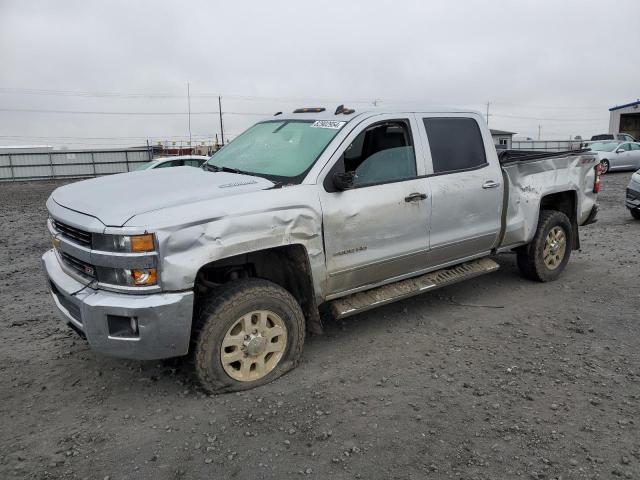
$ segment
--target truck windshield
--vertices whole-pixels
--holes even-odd
[[[208,166],[238,170],[244,173],[292,179],[301,175],[310,168],[333,138],[346,122],[282,120],[258,123],[247,130],[219,151],[207,161]]]
[[[619,143],[615,142],[594,142],[588,146],[592,151],[596,151],[611,152],[615,150]]]

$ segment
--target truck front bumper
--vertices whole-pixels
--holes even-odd
[[[194,296],[192,291],[169,293],[158,293],[142,295],[123,294],[89,288],[68,275],[62,269],[53,249],[43,255],[42,262],[47,278],[49,288],[56,306],[64,322],[85,337],[92,349],[105,355],[138,360],[148,360],[166,358],[188,354],[191,329]]]

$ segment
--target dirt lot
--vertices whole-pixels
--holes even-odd
[[[623,207],[624,189],[631,174],[623,173],[604,177],[600,221],[581,230],[583,250],[574,254],[564,277],[552,284],[538,284],[520,278],[512,255],[499,256],[501,271],[329,325],[325,336],[309,338],[301,366],[275,383],[244,393],[209,397],[198,388],[178,363],[125,361],[98,356],[57,318],[40,270],[39,257],[50,245],[44,228],[46,197],[60,183],[0,184],[0,478],[89,478],[106,479],[242,478],[401,479],[446,478],[483,479],[522,478],[640,478],[640,226]]]

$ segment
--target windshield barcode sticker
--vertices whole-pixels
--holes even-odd
[[[347,122],[343,121],[320,120],[314,122],[310,127],[317,128],[340,129]]]

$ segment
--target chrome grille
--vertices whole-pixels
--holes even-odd
[[[76,258],[64,252],[60,251],[59,253],[62,260],[65,264],[77,272],[84,276],[92,279],[96,279],[96,271],[94,266],[90,264]]]
[[[74,242],[87,247],[91,248],[92,244],[92,234],[83,230],[70,226],[57,220],[53,219],[52,221],[55,229],[59,234]]]

